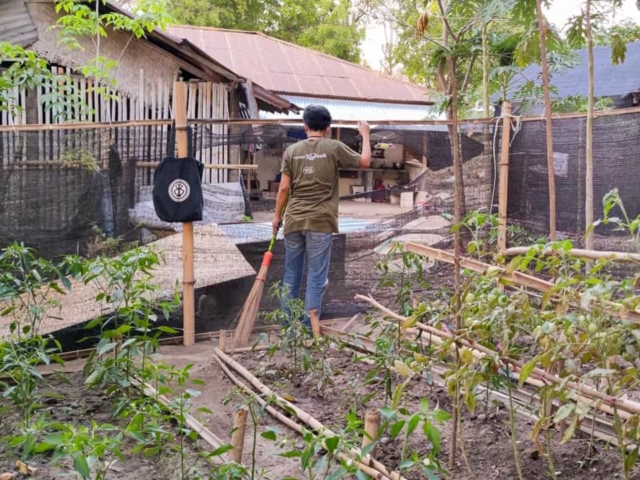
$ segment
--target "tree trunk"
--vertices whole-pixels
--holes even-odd
[[[594,192],[593,169],[593,138],[595,77],[594,74],[594,50],[592,30],[591,15],[592,0],[586,0],[586,27],[588,62],[588,74],[589,78],[588,93],[588,110],[586,132],[586,175],[585,208],[586,250],[594,250],[594,232],[591,227],[594,221]]]
[[[555,178],[553,152],[552,108],[550,96],[549,75],[546,44],[547,24],[542,11],[542,0],[536,0],[536,4],[540,41],[541,64],[545,106],[546,126],[547,160],[549,191],[549,220],[550,240],[555,241],[557,237],[556,232],[556,203]]]
[[[451,144],[454,167],[455,184],[454,199],[455,204],[454,211],[454,225],[460,225],[463,216],[464,204],[464,184],[462,176],[462,167],[459,146],[458,123],[458,98],[456,68],[456,58],[450,56],[447,60],[449,80],[451,88],[451,102],[449,110],[451,122],[450,129]],[[460,307],[461,303],[461,279],[459,259],[460,246],[461,240],[459,227],[454,234],[455,274],[455,296],[454,300],[456,316],[456,332],[461,329]],[[452,423],[453,427],[451,431],[449,465],[450,470],[454,469],[457,452],[457,435],[460,412],[459,404],[459,381],[456,381],[455,401],[452,416]],[[460,358],[458,349],[456,349],[456,359],[459,365]]]
[[[489,118],[491,116],[490,105],[489,78],[489,54],[488,47],[489,49],[488,40],[488,24],[484,22],[482,29],[482,71],[484,114],[485,118]]]

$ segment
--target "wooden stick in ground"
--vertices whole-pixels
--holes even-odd
[[[228,377],[229,377],[234,384],[250,395],[271,415],[282,424],[294,431],[300,434],[304,433],[304,428],[299,424],[272,406],[267,404],[265,400],[248,387],[233,374],[227,365],[223,362],[219,356],[214,355],[214,358]],[[393,480],[378,471],[357,461],[358,468],[375,480]],[[341,452],[338,456],[341,460],[352,461],[352,458]]]
[[[508,188],[510,147],[511,119],[512,107],[510,102],[506,101],[502,105],[502,126],[502,138],[500,164],[499,202],[499,219],[498,244],[500,251],[504,251],[507,246],[507,219],[508,213],[507,209],[508,201]]]
[[[635,415],[640,415],[640,403],[623,398],[613,397],[583,384],[570,381],[566,383],[566,387],[576,391],[583,396],[591,399],[599,400],[611,406]],[[485,347],[476,342],[472,339],[459,337],[456,339],[454,335],[424,324],[417,323],[416,328],[450,340],[454,340],[461,345],[471,349],[475,349],[493,357],[498,356],[501,361],[516,367],[521,370],[525,366],[524,362],[513,359],[509,357],[499,356],[499,353]],[[390,317],[402,322],[406,321],[407,318],[393,312],[373,299],[374,298],[357,295],[355,299],[366,301]],[[540,368],[533,368],[531,374],[542,380],[558,385],[563,383],[564,379],[554,375],[552,375]]]
[[[183,345],[190,346],[195,344],[195,287],[194,268],[194,234],[193,223],[183,223],[182,227],[183,253]],[[186,85],[182,82],[174,82],[173,111],[175,120],[177,151],[179,158],[186,158],[188,153],[187,113],[186,96]]]
[[[223,352],[226,352],[226,340],[227,334],[226,330],[221,330],[219,334],[218,344],[218,348]]]
[[[368,446],[378,440],[378,435],[380,427],[380,422],[381,418],[380,413],[376,410],[370,409],[365,412],[364,428],[364,432],[362,446],[363,451]],[[375,456],[376,447],[374,445],[368,454],[372,456]]]
[[[313,309],[309,311],[309,316],[312,329],[313,337],[318,339],[321,335],[321,328],[317,310]]]
[[[280,406],[296,416],[300,420],[311,428],[319,433],[329,436],[336,436],[336,434],[326,427],[311,415],[285,399],[278,395],[260,381],[240,364],[215,347],[214,353],[231,368],[239,374],[257,390],[262,394],[275,399],[276,403]],[[358,458],[363,463],[373,468],[379,472],[393,480],[406,480],[398,472],[390,471],[381,463],[370,457],[363,457],[361,453],[358,449],[351,449],[350,452],[353,458]]]
[[[247,422],[248,408],[244,407],[236,411],[234,418],[234,422],[231,443],[233,447],[230,453],[230,460],[241,465],[242,462],[242,456],[244,444],[246,425]]]

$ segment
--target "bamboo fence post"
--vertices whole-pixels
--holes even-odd
[[[381,421],[380,413],[376,410],[371,409],[366,411],[364,422],[364,432],[362,444],[363,451],[368,446],[378,440],[378,435],[380,427],[380,419]],[[369,455],[374,456],[376,448],[375,446],[370,449]]]
[[[244,407],[236,411],[234,418],[234,423],[231,442],[233,447],[230,453],[230,460],[241,465],[242,462],[242,457],[248,412],[248,408]]]
[[[502,108],[503,124],[501,152],[500,167],[499,202],[499,224],[498,241],[500,253],[507,249],[507,220],[508,210],[507,206],[508,200],[509,157],[511,125],[511,119],[512,107],[510,102],[505,101]]]
[[[195,294],[194,287],[195,283],[194,272],[194,232],[193,223],[182,223],[183,252],[183,344],[186,346],[191,346],[195,344]],[[186,158],[188,153],[187,113],[186,98],[186,85],[182,82],[174,82],[174,100],[173,111],[176,124],[176,138],[178,158]]]
[[[587,250],[594,250],[594,231],[592,227],[594,220],[594,173],[593,169],[594,165],[593,144],[594,118],[595,87],[594,58],[594,48],[592,22],[592,0],[587,0],[586,5],[585,22],[587,41],[588,65],[588,104],[585,154],[586,158],[585,219],[585,224],[586,234],[585,245]],[[637,7],[640,8],[640,2]]]

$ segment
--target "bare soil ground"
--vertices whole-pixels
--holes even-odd
[[[296,405],[309,413],[328,427],[337,430],[344,428],[347,414],[354,398],[354,390],[349,384],[355,377],[364,378],[371,367],[365,363],[354,362],[352,353],[333,351],[331,361],[334,372],[332,384],[324,389],[321,395],[311,389],[309,385],[300,385],[287,379],[282,373],[289,368],[290,360],[278,354],[272,361],[257,353],[238,356],[237,360],[278,393],[290,395],[296,399]],[[479,406],[475,415],[466,413],[463,418],[463,433],[466,452],[474,475],[469,473],[460,458],[454,471],[442,477],[459,480],[476,478],[498,480],[510,480],[518,478],[515,466],[507,410],[501,405],[490,405],[488,415],[484,415],[484,407]],[[598,442],[589,456],[589,438],[579,437],[564,445],[555,437],[552,442],[552,454],[558,479],[595,480],[621,478],[621,463],[619,453]],[[528,480],[546,479],[551,477],[547,460],[537,454],[533,441],[529,437],[534,423],[516,415],[517,444],[524,478]],[[442,387],[429,385],[424,378],[413,382],[407,390],[404,404],[411,412],[417,412],[423,399],[428,399],[431,407],[438,406],[448,412],[452,410],[451,398]],[[396,468],[400,460],[401,442],[384,437],[375,456],[389,468]],[[382,386],[361,388],[358,393],[377,392],[368,404],[367,408],[381,408],[387,404]],[[409,450],[427,455],[431,446],[418,430],[409,440]],[[440,457],[441,465],[446,466],[449,453],[450,422],[439,427],[442,433],[442,451]],[[424,479],[423,473],[414,472],[404,474],[410,480]],[[640,472],[635,471],[630,478],[640,479]],[[364,413],[361,408],[358,415],[362,418]]]
[[[82,374],[78,372],[71,372],[64,381],[56,376],[47,377],[48,384],[47,391],[55,392],[60,397],[47,399],[43,407],[52,422],[79,425],[90,427],[92,421],[102,424],[108,424],[125,427],[124,421],[113,419],[113,404],[102,392],[85,387]],[[129,440],[123,445],[126,461],[115,463],[107,474],[107,479],[122,480],[177,480],[181,478],[179,457],[172,445],[167,445],[162,455],[148,458],[138,454],[132,454],[131,450],[135,445],[135,441]],[[35,478],[39,480],[57,480],[63,478],[76,478],[71,460],[64,460],[60,462],[52,462],[51,453],[36,455],[28,464],[38,469],[34,477],[23,477],[19,475],[15,479],[28,478]],[[207,462],[198,456],[196,445],[187,443],[187,462],[190,472],[190,478],[205,478],[209,468]],[[14,472],[16,459],[20,459],[20,452],[7,447],[7,442],[3,440],[0,444],[0,474]],[[17,414],[10,410],[0,414],[0,438],[16,435],[19,419]],[[7,405],[6,400],[2,400],[0,407]],[[75,370],[73,363],[70,369]]]

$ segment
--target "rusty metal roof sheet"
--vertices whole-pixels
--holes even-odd
[[[32,45],[38,38],[37,30],[29,14],[26,6],[23,1],[7,0],[0,0],[0,42],[6,42],[24,47]]]
[[[183,60],[182,67],[199,77],[203,79],[211,79],[211,75],[223,78],[227,81],[243,83],[245,78],[214,58],[202,49],[187,39],[155,29],[144,36],[145,40],[157,45],[164,50]],[[29,13],[25,0],[0,0],[0,42],[5,42],[26,47],[30,46],[38,40],[38,31]],[[296,111],[296,106],[259,84],[253,84],[253,90],[260,107],[267,111],[280,112]],[[100,8],[133,18],[132,14],[113,3],[107,1],[101,4]],[[53,4],[54,0],[48,0]]]
[[[278,93],[283,94],[370,101],[419,104],[431,104],[427,90],[415,85],[331,56],[273,38],[259,32],[247,32],[223,30],[205,27],[177,26],[169,29],[172,34],[188,39],[221,63],[242,75],[257,81],[264,87]]]

